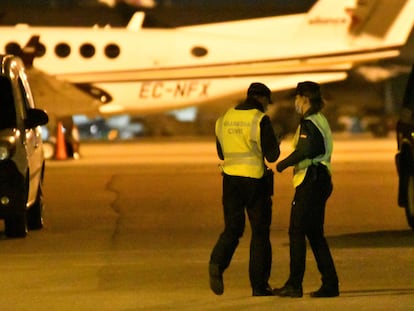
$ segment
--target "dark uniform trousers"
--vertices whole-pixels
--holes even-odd
[[[329,247],[324,235],[324,219],[326,202],[332,192],[333,188],[330,175],[327,169],[324,165],[313,165],[308,168],[304,181],[297,187],[292,204],[289,231],[291,261],[290,262],[290,276],[287,283],[296,288],[302,286],[305,271],[306,253],[306,236],[308,239],[312,250],[319,270],[322,276],[322,282],[324,285],[338,287],[338,279],[336,271]]]
[[[268,187],[266,187],[266,180],[226,175],[224,173],[223,178],[223,206],[225,227],[216,244],[211,254],[210,263],[218,264],[222,273],[229,266],[233,255],[243,234],[245,226],[245,210],[247,211],[252,233],[250,247],[249,274],[251,285],[253,289],[262,289],[267,288],[271,270],[272,256],[272,252],[270,240],[270,228],[272,216],[272,205],[271,194]]]

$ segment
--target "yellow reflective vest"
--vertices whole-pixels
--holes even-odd
[[[318,156],[316,158],[303,160],[294,166],[294,172],[293,183],[294,187],[299,186],[303,181],[306,175],[307,169],[310,165],[320,163],[326,166],[331,174],[331,157],[333,149],[333,143],[332,134],[327,120],[322,113],[316,113],[306,117],[305,120],[309,120],[316,126],[323,136],[325,149],[325,153]],[[300,133],[300,124],[293,139],[293,144],[295,149],[298,142]]]
[[[256,178],[260,178],[263,176],[265,167],[261,146],[260,129],[260,123],[265,114],[257,109],[239,110],[233,108],[228,110],[225,114],[216,121],[215,131],[223,152],[224,157],[223,172],[229,175]]]

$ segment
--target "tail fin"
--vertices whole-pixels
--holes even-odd
[[[307,16],[307,22],[309,30],[313,35],[317,32],[330,38],[335,34],[338,38],[345,34],[348,42],[353,41],[352,44],[356,46],[368,46],[374,43],[376,47],[396,47],[404,45],[413,27],[414,19],[414,0],[346,0],[319,0],[312,8]]]
[[[145,13],[141,11],[137,11],[139,12],[135,12],[133,16],[131,18],[127,26],[127,29],[131,31],[138,31],[142,29],[143,24],[145,16]]]
[[[194,26],[180,27],[189,30],[224,35],[230,35],[246,37],[250,36],[256,39],[268,38],[285,42],[290,42],[295,46],[301,41],[302,48],[306,46],[308,50],[331,51],[338,51],[374,48],[378,49],[391,48],[398,48],[405,44],[414,25],[414,0],[318,0],[307,13],[229,22]],[[317,45],[313,48],[309,45]]]

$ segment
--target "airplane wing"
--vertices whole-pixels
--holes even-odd
[[[27,75],[30,80],[33,95],[39,108],[46,110],[51,118],[70,116],[74,114],[84,114],[95,115],[99,114],[99,106],[102,104],[95,99],[79,89],[71,83],[65,81],[61,81],[33,67],[26,70]]]

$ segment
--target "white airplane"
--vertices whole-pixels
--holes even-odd
[[[18,54],[34,65],[33,91],[41,106],[57,116],[91,112],[107,115],[124,113],[145,114],[234,99],[242,99],[249,84],[254,81],[261,81],[275,91],[293,88],[299,80],[313,80],[323,83],[345,79],[348,70],[358,64],[398,56],[400,49],[405,43],[414,23],[414,0],[319,0],[308,13],[165,29],[142,29],[143,13],[136,13],[126,28],[34,27],[27,25],[0,27],[0,44],[6,53]],[[57,97],[56,93],[74,89],[73,84],[83,91],[74,96],[69,92],[66,100]],[[89,105],[75,105],[87,94],[95,98],[93,105],[87,96]]]

